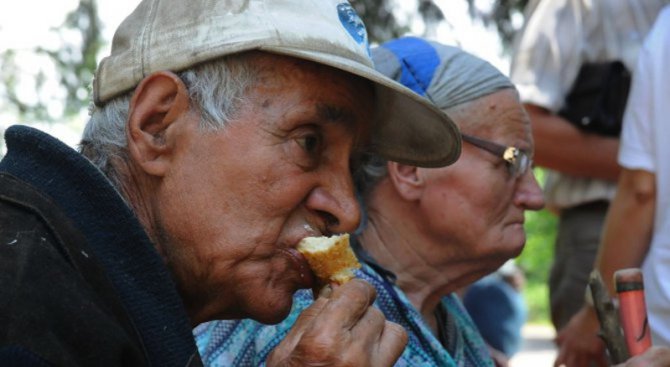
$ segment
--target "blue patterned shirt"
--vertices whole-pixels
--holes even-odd
[[[375,305],[383,312],[387,319],[403,326],[409,334],[409,342],[395,367],[440,366],[478,367],[485,366],[490,367],[494,366],[485,343],[456,295],[449,295],[443,298],[440,305],[447,315],[448,322],[453,325],[448,336],[451,354],[432,332],[419,313],[411,304],[404,293],[394,283],[393,278],[377,267],[363,263],[363,268],[356,272],[357,277],[366,280],[376,288],[377,294]],[[271,351],[286,335],[300,313],[312,303],[312,291],[302,290],[295,294],[291,313],[284,321],[275,325],[265,325],[248,319],[240,320],[214,321],[200,325],[194,331],[199,351],[206,366],[262,366]]]

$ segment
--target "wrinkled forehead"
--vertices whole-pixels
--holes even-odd
[[[353,96],[359,95],[363,97],[374,95],[374,90],[373,83],[366,79],[339,69],[319,63],[303,59],[283,55],[264,52],[255,52],[252,59],[256,64],[261,77],[260,81],[267,83],[271,82],[278,83],[284,83],[292,79],[305,83],[308,85],[331,87],[335,85],[349,85]]]
[[[500,133],[530,134],[530,120],[523,106],[516,97],[512,98],[510,93],[510,98],[505,98],[501,100],[497,108],[491,111],[490,115],[494,118],[495,122],[492,122]]]
[[[252,60],[256,65],[257,73],[257,82],[254,88],[256,93],[255,98],[264,98],[269,95],[280,96],[290,93],[296,94],[305,103],[295,106],[296,110],[301,109],[306,113],[310,113],[321,120],[344,125],[351,129],[362,141],[367,141],[374,128],[375,114],[375,90],[372,82],[368,80],[347,72],[325,65],[293,57],[261,52],[257,52]]]
[[[519,99],[518,94],[515,89],[508,88],[477,99],[454,108],[454,112],[459,116],[457,123],[462,130],[467,133],[485,132],[488,131],[502,134],[530,132],[530,121]]]

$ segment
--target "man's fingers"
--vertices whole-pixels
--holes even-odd
[[[554,367],[591,366],[598,366],[603,367],[607,366],[607,362],[605,356],[600,354],[596,354],[579,349],[572,345],[567,345],[563,344],[559,350],[558,355],[554,363]]]
[[[364,366],[392,366],[403,351],[408,341],[408,336],[402,327],[386,320],[382,312],[372,306],[376,295],[374,288],[363,280],[353,280],[344,285],[333,287],[328,299],[322,295],[315,300],[313,304],[302,313],[287,336],[275,349],[266,362],[268,366],[284,366],[320,364],[343,366],[359,365]]]
[[[563,349],[564,348],[559,348],[559,351],[554,363],[553,367],[559,367],[566,366],[566,362],[565,353]]]
[[[321,297],[315,300],[311,305],[301,312],[291,330],[298,328],[304,328],[308,324],[312,323],[313,320],[321,313],[328,303],[328,299]]]
[[[318,297],[323,298],[330,298],[331,295],[333,291],[333,287],[331,284],[327,284],[320,289],[318,293]]]
[[[330,326],[335,328],[350,329],[356,325],[366,312],[376,297],[376,291],[370,284],[362,280],[354,279],[344,285],[334,288],[322,312],[329,314],[327,322],[323,325],[326,327]]]
[[[666,347],[652,346],[644,353],[629,360],[625,363],[625,367],[665,367],[670,366],[670,348]],[[617,365],[617,367],[624,366],[622,363],[621,365]]]
[[[320,297],[313,302],[310,306],[301,312],[296,321],[284,339],[271,354],[282,355],[282,357],[276,358],[269,358],[273,360],[278,359],[283,359],[283,355],[290,353],[302,339],[304,333],[312,330],[312,324],[322,311],[329,299]]]
[[[402,353],[408,341],[408,336],[405,330],[400,325],[386,320],[384,314],[378,309],[373,306],[368,308],[357,324],[351,330],[351,339],[360,342],[355,346],[363,348],[352,355],[359,356],[368,353],[374,361],[373,365],[377,366],[392,365]],[[372,346],[376,346],[376,351],[367,350],[367,346]]]
[[[376,355],[377,360],[375,365],[384,366],[389,366],[393,365],[403,352],[408,342],[408,334],[404,328],[397,324],[386,320],[381,337],[378,353]]]

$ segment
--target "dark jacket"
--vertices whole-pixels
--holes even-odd
[[[8,154],[0,163],[0,360],[11,365],[102,366],[193,366],[201,364],[191,332],[190,324],[170,274],[131,210],[102,174],[83,157],[57,140],[39,131],[25,127],[11,127],[6,132]]]

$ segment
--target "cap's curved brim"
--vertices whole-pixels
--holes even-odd
[[[459,129],[449,117],[430,102],[409,89],[371,68],[346,58],[331,54],[277,46],[260,47],[265,51],[292,56],[330,66],[370,80],[374,83],[377,98],[376,109],[377,122],[372,136],[371,149],[376,153],[391,161],[423,167],[439,167],[452,164],[458,159],[461,149],[461,138]]]

